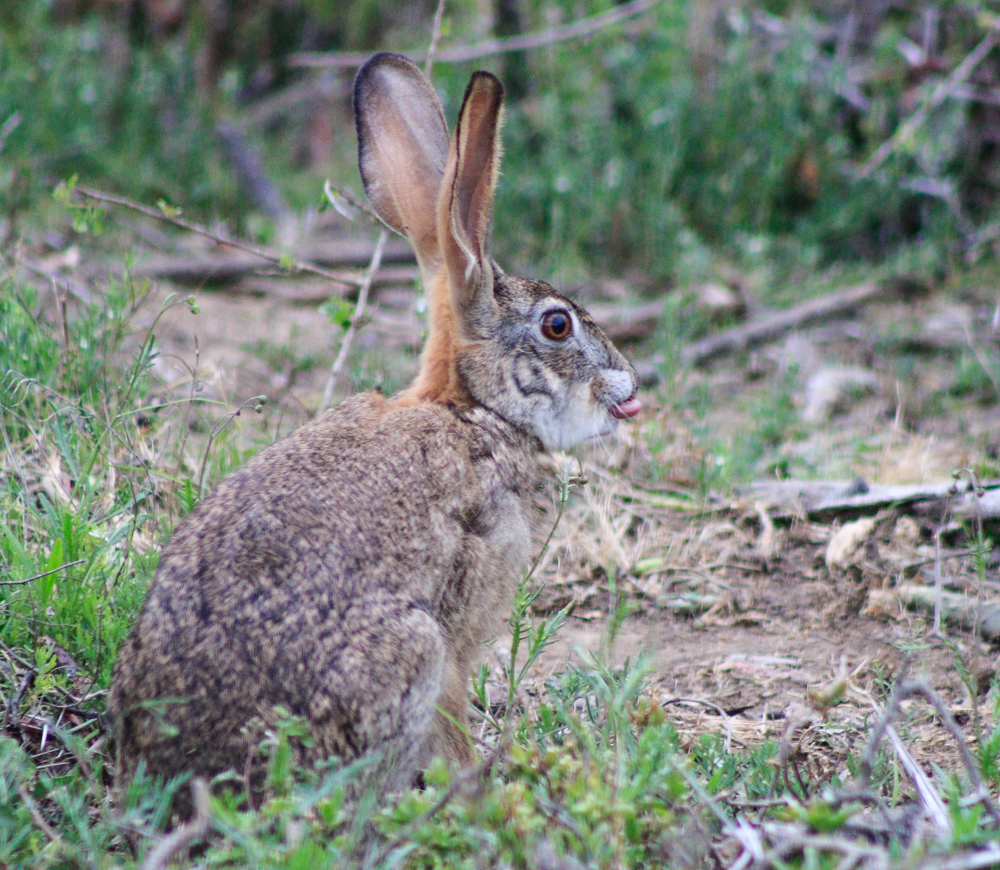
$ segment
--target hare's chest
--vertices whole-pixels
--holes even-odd
[[[438,614],[450,632],[456,632],[478,642],[494,634],[509,610],[514,590],[529,558],[531,542],[530,516],[521,499],[511,490],[492,491],[486,501],[464,515],[460,523],[461,530],[445,582],[438,591],[437,602]]]
[[[503,580],[507,579],[511,585],[515,584],[528,560],[531,541],[531,531],[528,511],[521,498],[508,490],[498,496],[491,508],[493,522],[486,525],[487,531],[477,537],[482,543],[484,565],[489,565],[495,572],[499,585],[503,585]]]

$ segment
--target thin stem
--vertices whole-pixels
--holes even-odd
[[[375,276],[380,266],[385,246],[388,239],[388,229],[383,229],[380,234],[370,263],[360,287],[354,314],[341,342],[337,357],[332,366],[330,375],[326,384],[320,406],[320,411],[326,410],[330,405],[336,381],[345,363],[358,327],[364,315],[370,289]]]
[[[633,1],[600,14],[583,18],[568,24],[503,39],[491,39],[473,44],[442,49],[436,53],[436,61],[455,63],[476,60],[508,52],[539,48],[563,41],[586,36],[655,8],[662,0],[631,0]],[[304,52],[290,55],[289,64],[294,67],[329,68],[349,68],[361,66],[370,56],[370,52],[337,52],[325,53]],[[427,55],[420,53],[406,52],[411,58],[422,59]]]
[[[434,16],[432,30],[432,38],[427,53],[424,72],[429,79],[430,77],[434,59],[441,33],[441,29],[444,9],[445,5],[445,0],[439,0]]]
[[[234,239],[193,222],[135,202],[126,198],[105,193],[80,186],[75,186],[74,191],[88,198],[130,209],[157,220],[165,222],[211,239],[219,244],[245,251],[281,267],[294,272],[304,272],[352,287],[360,287],[363,281],[357,274],[331,271],[307,262],[284,256],[252,244]]]
[[[204,451],[199,471],[197,492],[199,500],[201,499],[205,472],[209,454],[216,438],[234,418],[240,416],[242,410],[253,403],[256,403],[255,410],[259,410],[267,400],[266,395],[258,395],[244,401],[236,410],[225,417],[213,428]]]
[[[34,575],[25,579],[13,581],[4,581],[0,582],[0,586],[9,586],[24,585],[34,581],[60,572],[66,569],[85,562],[87,559],[79,559],[72,562],[66,563],[58,567],[45,572]]]

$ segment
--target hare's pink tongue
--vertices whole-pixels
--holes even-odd
[[[637,398],[632,398],[618,405],[610,407],[610,412],[616,419],[628,419],[637,415],[642,408],[641,402]]]

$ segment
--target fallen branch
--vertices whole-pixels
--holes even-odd
[[[940,591],[941,615],[945,622],[956,627],[978,632],[984,640],[993,641],[1000,639],[1000,603],[972,600],[965,594]],[[902,603],[911,609],[921,610],[934,614],[937,597],[935,587],[910,584],[901,584],[891,591]]]
[[[126,198],[105,193],[77,185],[74,192],[93,200],[131,209],[154,219],[168,223],[211,239],[218,244],[245,251],[292,272],[303,272],[325,278],[331,281],[353,287],[359,287],[363,280],[356,274],[333,272],[310,263],[294,259],[285,255],[281,255],[255,245],[230,238],[199,224],[186,220],[165,210],[157,209],[140,204]]]
[[[923,870],[979,870],[979,868],[996,867],[1000,862],[1000,845],[992,845],[984,850],[951,856],[936,860],[925,861],[922,865]]]
[[[695,365],[727,353],[738,352],[774,339],[786,332],[811,322],[853,312],[857,308],[877,298],[889,295],[891,289],[886,285],[875,283],[866,284],[834,292],[822,297],[806,301],[783,311],[776,312],[687,345],[681,350],[680,360],[683,365]]]
[[[874,754],[883,735],[887,737],[902,766],[913,783],[925,812],[934,821],[935,825],[944,831],[951,832],[951,822],[944,802],[922,769],[917,763],[891,724],[892,719],[896,714],[903,696],[902,692],[909,686],[903,682],[905,672],[900,676],[884,710],[868,692],[852,687],[852,691],[866,699],[879,718],[862,759],[862,788],[869,789],[871,773],[874,761]]]
[[[572,23],[503,39],[492,39],[469,45],[439,49],[433,57],[435,62],[461,63],[508,52],[533,49],[592,34],[604,28],[651,10],[661,0],[633,0],[628,3],[603,13],[578,20]],[[303,52],[290,55],[288,62],[291,67],[332,68],[348,69],[361,66],[371,56],[371,52]],[[406,55],[415,61],[426,59],[428,52],[410,52]]]
[[[957,488],[954,481],[920,485],[873,485],[859,479],[852,482],[812,481],[799,481],[795,480],[754,482],[738,491],[759,500],[777,510],[777,516],[806,516],[812,518],[862,511],[869,512],[888,507],[920,506],[923,511],[943,506],[951,499],[950,508],[954,516],[960,519],[988,519],[1000,517],[1000,480],[982,483],[982,495],[964,483]]]
[[[885,720],[887,728],[902,701],[912,697],[920,696],[934,708],[942,725],[952,737],[959,751],[959,755],[975,792],[974,797],[984,808],[996,825],[1000,825],[1000,809],[993,800],[983,782],[978,765],[973,757],[963,733],[940,696],[934,690],[924,679],[901,682],[894,689],[886,708]],[[869,749],[874,750],[878,740],[878,727],[869,742]],[[870,778],[871,766],[865,767],[863,761],[862,772],[865,780]],[[869,758],[867,749],[864,757]]]
[[[608,336],[616,343],[640,340],[653,332],[660,322],[663,315],[663,300],[657,300],[630,307],[602,304],[587,305],[588,312]]]
[[[262,267],[259,255],[224,253],[216,256],[172,257],[156,258],[137,265],[132,272],[135,277],[169,281],[186,285],[201,285],[208,281],[217,284],[234,282],[248,275],[258,273]],[[303,259],[322,268],[341,266],[365,267],[370,261],[373,249],[369,241],[348,239],[309,251]],[[414,263],[412,249],[401,239],[392,239],[384,253],[384,261],[396,263]],[[350,286],[360,287],[360,280]]]
[[[164,837],[147,855],[140,870],[164,870],[178,853],[197,839],[204,837],[210,829],[211,817],[208,788],[204,779],[199,777],[192,780],[191,789],[195,813],[193,818],[173,831],[170,835]]]

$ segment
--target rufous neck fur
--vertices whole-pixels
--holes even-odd
[[[462,406],[468,406],[473,403],[470,395],[459,377],[457,366],[458,353],[461,342],[450,292],[447,268],[439,268],[427,287],[427,294],[429,310],[429,335],[422,355],[420,371],[412,384],[398,396],[398,401],[405,406],[425,401]]]

